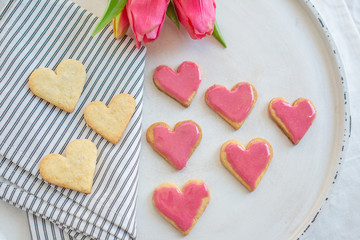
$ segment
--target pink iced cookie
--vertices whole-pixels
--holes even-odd
[[[233,87],[230,91],[221,85],[214,85],[207,90],[205,96],[206,103],[226,121],[235,129],[239,129],[251,111],[257,99],[257,92],[255,88],[249,83],[245,82],[240,82]]]
[[[222,163],[229,172],[233,175],[250,191],[254,191],[260,182],[268,167],[272,158],[273,154],[272,146],[265,139],[257,138],[248,143],[246,149],[239,141],[235,140],[230,140],[223,144],[221,149],[220,158]]]
[[[151,145],[155,151],[159,153],[162,157],[178,170],[180,170],[185,167],[188,160],[199,144],[201,140],[202,136],[202,132],[200,126],[194,122],[189,120],[190,121],[183,121],[176,124],[173,131],[171,129],[166,123],[160,122],[152,124],[148,129],[146,134],[147,140]]]
[[[316,114],[316,110],[314,104],[309,100],[304,98],[300,98],[295,101],[292,105],[283,98],[279,97],[271,100],[268,107],[270,116],[277,124],[294,144],[296,144],[300,141],[312,124],[315,118]]]
[[[193,62],[185,61],[179,67],[177,72],[173,71],[169,66],[163,65],[156,68],[153,79],[156,86],[162,91],[182,104],[183,106],[188,107],[196,93],[201,82],[201,71],[198,65]]]
[[[209,203],[210,197],[209,191],[205,183],[200,180],[191,180],[185,184],[182,192],[174,183],[163,183],[154,190],[153,195],[153,204],[163,217],[173,225],[178,230],[185,235],[187,235],[201,216]]]

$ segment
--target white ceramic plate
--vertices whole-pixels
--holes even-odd
[[[159,39],[148,45],[145,80],[143,149],[139,173],[139,189],[137,209],[138,240],[147,240],[184,239],[182,235],[159,215],[153,206],[151,201],[153,189],[161,183],[169,181],[181,186],[191,179],[200,178],[208,185],[212,198],[206,210],[187,238],[188,239],[295,239],[302,236],[316,218],[337,175],[350,130],[350,119],[345,79],[336,49],[323,22],[309,1],[297,0],[279,0],[269,1],[217,1],[217,19],[228,45],[226,50],[212,38],[207,38],[200,41],[192,41],[182,27],[181,32],[167,19]],[[246,144],[252,139],[258,137],[266,138],[274,147],[274,156],[266,174],[256,190],[250,193],[220,164],[219,155],[221,144],[230,139],[236,139]],[[145,139],[145,133],[148,126],[155,122],[162,121],[174,126],[177,122],[190,119],[195,120],[203,129],[203,140],[190,159],[186,168],[177,172],[157,154],[152,149]],[[239,81],[247,81],[254,85],[258,92],[258,99],[250,115],[241,128],[235,131],[205,104],[204,95],[207,88],[216,83],[230,88]],[[313,125],[298,145],[294,146],[270,118],[267,111],[268,102],[274,97],[282,96],[291,102],[301,96],[313,100],[318,112]],[[156,88],[152,80],[152,74],[156,66],[164,64],[176,68],[185,60],[195,61],[201,67],[203,74],[203,81],[190,107],[186,109]],[[98,15],[102,14],[107,2],[76,0],[77,3]]]
[[[191,179],[202,179],[210,188],[211,198],[208,207],[188,237],[190,239],[295,239],[303,235],[315,219],[336,177],[341,159],[349,134],[349,109],[347,105],[347,92],[341,64],[337,56],[335,47],[323,22],[310,2],[278,0],[274,1],[217,1],[217,18],[228,45],[227,50],[211,38],[198,41],[190,40],[183,28],[179,33],[171,22],[167,21],[159,39],[148,45],[145,79],[144,122],[142,157],[140,165],[138,208],[138,239],[180,239],[184,237],[161,217],[151,203],[152,190],[161,183],[169,181],[181,186]],[[220,164],[219,155],[221,144],[230,139],[237,139],[246,145],[252,139],[258,137],[266,138],[274,147],[274,156],[266,174],[256,190],[250,193]],[[194,120],[203,128],[203,138],[199,146],[190,159],[185,169],[177,172],[157,154],[152,149],[145,139],[146,128],[155,122],[162,121],[174,126],[177,122],[189,119]],[[239,81],[247,81],[254,85],[258,92],[258,99],[253,110],[241,128],[235,131],[205,104],[204,95],[207,88],[216,83],[231,88]],[[186,109],[156,88],[152,80],[152,74],[156,66],[164,64],[176,68],[185,60],[195,61],[202,68],[203,80],[190,108]],[[317,116],[311,128],[298,145],[294,146],[270,118],[267,111],[268,104],[271,98],[281,96],[292,102],[300,97],[311,98],[317,109]]]

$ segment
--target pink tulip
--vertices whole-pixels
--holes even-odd
[[[126,33],[129,27],[129,20],[127,15],[126,6],[125,7],[121,13],[116,17],[113,20],[113,31],[116,38],[119,39],[123,37]]]
[[[146,43],[153,41],[158,37],[162,28],[165,17],[166,11],[170,0],[128,0],[126,5],[128,18],[129,18],[130,25],[135,35],[136,40],[136,44],[139,49],[142,41]]]
[[[213,31],[214,27],[216,11],[216,7],[215,0],[174,0],[175,7],[178,15],[179,20],[182,24],[187,30],[192,39],[201,39],[207,35],[211,35]]]

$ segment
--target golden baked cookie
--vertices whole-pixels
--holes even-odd
[[[39,68],[33,71],[29,78],[29,86],[32,92],[37,96],[41,98],[70,113],[73,112],[83,90],[86,78],[86,71],[84,65],[80,62],[76,60],[72,59],[68,59],[62,61],[57,67],[55,71],[47,68]]]
[[[111,143],[116,144],[119,142],[135,110],[136,106],[135,100],[131,95],[127,94],[117,94],[111,101],[107,107],[104,103],[99,101],[95,101],[88,104],[85,109],[84,113],[84,117],[87,124],[99,134]]]
[[[51,153],[43,158],[40,163],[40,174],[44,180],[52,184],[85,193],[90,193],[92,188],[96,165],[97,153],[96,145],[89,140],[85,139],[77,139],[68,144],[65,151],[65,156],[59,155],[61,154]]]

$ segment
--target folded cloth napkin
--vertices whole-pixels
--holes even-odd
[[[141,132],[143,81],[145,58],[145,48],[137,49],[132,38],[126,37],[116,41],[110,28],[106,28],[93,38],[91,34],[97,20],[95,16],[68,0],[10,0],[0,11],[0,174],[0,198],[31,213],[28,216],[31,232],[34,239],[46,238],[47,234],[51,234],[50,239],[59,236],[67,236],[63,238],[130,239],[136,237],[135,212]],[[98,156],[93,188],[91,194],[85,194],[52,185],[42,180],[39,174],[39,161],[49,153],[63,153],[68,143],[75,139],[88,139],[95,143],[98,149]],[[86,68],[87,76],[83,91],[74,112],[68,113],[32,94],[28,85],[28,76],[37,68],[42,67],[54,69],[63,59],[76,59],[82,62]],[[120,142],[116,145],[111,144],[86,125],[83,115],[85,106],[92,101],[97,100],[108,104],[114,96],[120,93],[128,93],[134,97],[136,102],[136,110]]]

